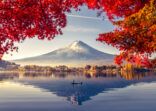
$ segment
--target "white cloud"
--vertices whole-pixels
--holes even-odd
[[[76,18],[87,19],[100,20],[109,20],[107,19],[106,19],[95,17],[84,16],[78,15],[67,14],[68,17],[72,17]]]
[[[76,32],[87,33],[96,32],[100,32],[100,30],[96,28],[91,28],[83,27],[79,27],[69,26],[65,29],[63,30],[65,31],[72,32]]]

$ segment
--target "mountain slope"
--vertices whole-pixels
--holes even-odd
[[[56,50],[49,53],[34,57],[27,58],[19,60],[15,60],[15,62],[20,64],[23,65],[29,64],[44,65],[50,65],[52,66],[57,65],[80,66],[88,64],[95,65],[110,64],[114,63],[113,62],[114,55],[109,54],[105,53],[104,53],[93,48],[81,41],[76,41],[74,42],[68,46],[67,47]]]

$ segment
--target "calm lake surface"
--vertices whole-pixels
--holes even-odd
[[[0,111],[156,111],[156,73],[136,74],[130,74],[132,73],[126,74],[77,74],[62,73],[58,74],[0,74]],[[74,79],[77,82],[83,82],[83,85],[73,85],[71,84]]]

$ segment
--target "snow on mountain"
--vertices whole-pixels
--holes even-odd
[[[88,45],[81,41],[74,41],[73,43],[68,46],[67,47],[52,51],[52,52],[45,54],[39,56],[33,57],[17,60],[14,61],[17,63],[23,65],[29,64],[44,65],[50,65],[52,66],[59,65],[78,66],[87,65],[85,64],[98,65],[109,64],[113,64],[113,61],[114,55],[108,54],[97,50]]]

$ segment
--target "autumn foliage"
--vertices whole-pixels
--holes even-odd
[[[86,5],[90,9],[97,9],[101,12],[105,12],[112,23],[118,27],[114,31],[102,34],[99,34],[99,38],[97,40],[110,45],[117,48],[121,51],[121,54],[115,58],[115,62],[119,65],[126,61],[143,65],[149,66],[153,65],[149,59],[150,55],[156,51],[156,6],[156,0],[0,0],[0,57],[2,57],[4,53],[6,53],[11,50],[12,51],[18,49],[13,45],[17,42],[21,42],[28,38],[32,38],[36,37],[39,39],[45,39],[52,40],[56,35],[62,34],[62,30],[67,24],[66,13],[70,13],[72,9],[79,10],[79,6]]]
[[[117,48],[121,51],[121,54],[115,58],[116,63],[119,64],[123,63],[123,60],[125,60],[132,63],[136,63],[140,65],[151,67],[152,66],[152,62],[149,59],[150,55],[156,51],[156,7],[155,0],[148,0],[150,1],[145,3],[147,4],[144,4],[144,7],[134,13],[130,14],[129,16],[125,16],[123,20],[116,21],[112,22],[115,24],[113,25],[117,25],[117,29],[116,29],[112,32],[101,34],[98,40],[102,42],[106,42],[106,43],[111,45]]]

